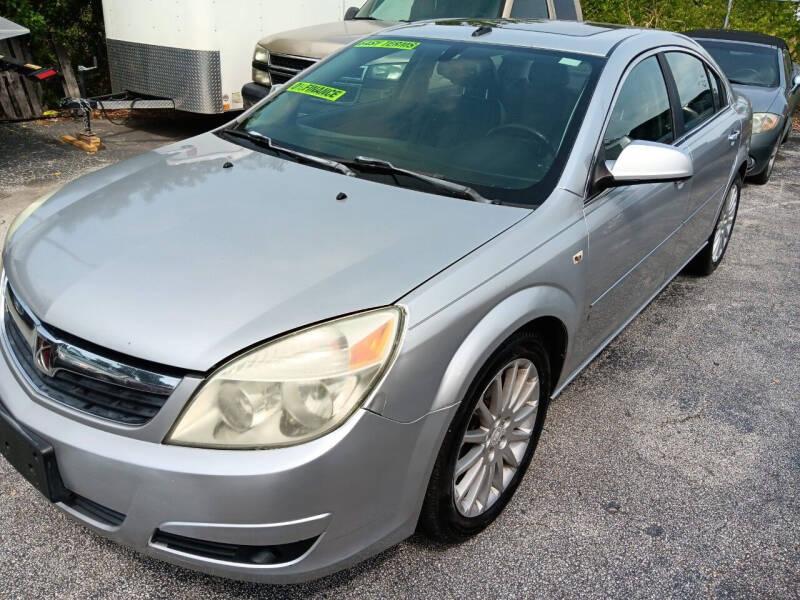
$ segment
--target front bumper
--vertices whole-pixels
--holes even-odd
[[[53,445],[65,488],[122,516],[121,523],[97,518],[97,514],[59,502],[57,506],[102,535],[151,556],[186,567],[226,577],[270,583],[290,583],[315,578],[353,564],[400,541],[414,531],[429,475],[440,443],[455,408],[434,412],[413,423],[402,424],[361,409],[339,429],[313,442],[289,448],[260,451],[207,450],[165,445],[97,429],[32,400],[31,391],[3,359],[0,363],[0,397],[7,411],[16,421]],[[214,558],[172,547],[153,539],[157,532],[208,542],[254,546],[279,546],[313,539],[313,545],[297,558],[276,564],[258,565]]]
[[[254,82],[249,82],[244,85],[241,91],[245,109],[246,109],[254,105],[268,95],[271,88]]]
[[[757,175],[764,171],[767,167],[771,159],[778,150],[780,142],[785,134],[785,125],[783,123],[769,131],[751,135],[751,142],[747,173],[748,176]]]

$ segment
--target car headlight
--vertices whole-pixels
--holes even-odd
[[[7,229],[2,248],[4,248],[13,234],[31,214],[59,190],[53,190],[34,201],[16,216]]]
[[[270,74],[254,67],[252,70],[252,78],[254,82],[266,86],[270,86],[272,82]]]
[[[752,133],[757,134],[769,131],[775,128],[778,124],[780,120],[780,116],[772,113],[753,113],[753,124]]]
[[[267,49],[260,45],[256,45],[254,52],[253,60],[259,62],[266,64],[268,64],[269,60],[269,53]]]
[[[389,368],[397,353],[404,323],[404,311],[397,306],[374,310],[320,324],[283,337],[256,348],[231,361],[214,372],[197,392],[167,438],[166,443],[208,448],[255,449],[297,445],[324,435],[342,424],[361,406]]]

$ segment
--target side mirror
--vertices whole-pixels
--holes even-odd
[[[797,90],[800,86],[800,74],[796,74],[793,78],[792,80],[792,84],[790,89],[790,93],[792,93]]]
[[[688,153],[676,147],[660,143],[643,141],[634,141],[624,148],[615,161],[606,161],[599,166],[602,173],[597,182],[602,188],[661,182],[680,181],[685,180],[693,176],[694,172],[692,160]]]
[[[344,18],[345,21],[354,20],[360,9],[357,7],[349,7],[346,12]]]

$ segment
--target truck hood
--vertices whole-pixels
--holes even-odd
[[[98,171],[65,186],[28,217],[10,239],[2,254],[7,276],[16,293],[44,323],[95,344],[134,357],[194,371],[206,371],[245,348],[289,330],[359,310],[388,305],[529,214],[527,209],[482,204],[403,189],[294,163],[240,147],[209,133]],[[341,191],[348,198],[336,200]]]
[[[750,102],[754,113],[765,112],[770,112],[782,114],[783,106],[780,106],[779,98],[783,98],[781,88],[767,88],[758,86],[735,84],[731,84],[735,92],[747,98]]]
[[[351,20],[347,21],[334,22],[286,31],[263,38],[259,43],[271,52],[318,59],[324,58],[352,42],[388,27],[397,24],[391,22],[364,20]]]

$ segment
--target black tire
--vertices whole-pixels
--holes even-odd
[[[460,542],[480,532],[496,519],[510,500],[527,470],[537,446],[545,419],[550,393],[550,361],[546,350],[539,336],[532,332],[519,332],[510,338],[489,360],[476,377],[452,422],[441,446],[429,483],[420,517],[418,528],[430,538],[441,543]],[[529,444],[516,472],[506,488],[486,511],[474,517],[464,516],[456,507],[453,486],[455,469],[463,436],[473,416],[474,411],[485,390],[496,374],[506,365],[519,358],[529,359],[538,370],[539,383],[539,406]]]
[[[759,173],[748,177],[748,182],[751,182],[757,185],[765,185],[771,177],[776,159],[777,155],[777,147],[775,151],[771,156],[766,167]]]
[[[722,261],[726,253],[735,224],[741,197],[742,181],[742,177],[738,175],[726,193],[724,202],[714,228],[705,247],[699,252],[689,264],[686,269],[686,273],[697,276],[707,276],[713,273]],[[714,257],[714,242],[717,231],[725,216],[726,211],[726,207],[730,191],[735,188],[737,195],[736,205],[734,210],[733,219],[730,232],[721,253],[715,261]]]

